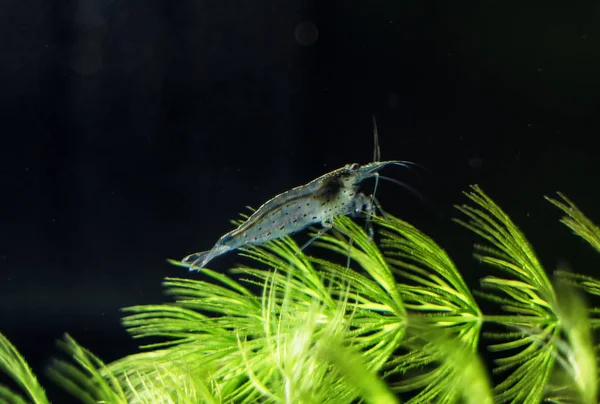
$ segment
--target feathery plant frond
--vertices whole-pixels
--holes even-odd
[[[504,275],[483,277],[481,285],[492,291],[478,294],[500,305],[505,314],[484,315],[450,257],[432,239],[397,217],[373,218],[381,229],[381,250],[360,226],[347,217],[335,218],[334,230],[313,243],[338,254],[344,265],[305,255],[290,237],[242,249],[242,254],[267,269],[242,266],[232,270],[243,278],[238,280],[206,268],[201,272],[210,280],[166,278],[164,284],[174,303],[129,307],[123,323],[133,337],[144,340],[143,351],[106,365],[68,336],[59,344],[71,359],[53,361],[48,375],[84,403],[254,403],[398,403],[393,392],[412,392],[411,403],[504,403],[573,402],[589,404],[597,401],[597,359],[591,329],[600,325],[598,308],[588,309],[573,285],[600,296],[600,281],[559,270],[556,284],[551,282],[525,237],[511,220],[477,185],[465,194],[475,205],[458,207],[469,221],[456,220],[483,238],[487,245],[476,245],[476,258],[501,270]],[[0,334],[0,367],[23,392],[19,393],[0,385],[0,401],[10,404],[48,403],[43,390],[15,348]],[[504,332],[483,334],[500,341],[487,348],[503,355],[495,360],[495,372],[510,372],[504,381],[492,388],[477,352],[483,320],[508,328]],[[562,194],[562,202],[547,198],[569,216],[561,221],[596,248],[600,245],[600,231]],[[391,375],[402,375],[401,381],[389,387],[382,380]],[[260,286],[262,295],[249,290]]]
[[[500,402],[514,402],[537,403],[541,401],[554,364],[554,348],[542,349],[537,338],[554,340],[558,336],[560,330],[557,317],[553,309],[557,307],[555,293],[551,283],[528,241],[508,216],[477,186],[473,186],[472,191],[464,194],[479,207],[477,208],[466,205],[457,208],[471,220],[467,222],[458,219],[457,222],[476,233],[489,243],[489,246],[476,245],[476,256],[480,261],[500,269],[513,278],[484,277],[481,281],[482,286],[504,293],[504,297],[488,293],[480,293],[486,298],[502,305],[502,309],[513,315],[497,316],[486,316],[487,321],[494,321],[506,326],[514,327],[522,333],[486,334],[498,338],[506,339],[509,341],[489,346],[489,350],[503,352],[520,349],[520,352],[495,360],[497,365],[495,372],[513,371],[505,380],[495,387],[496,400]]]
[[[459,340],[455,344],[471,356],[476,356],[482,320],[482,314],[477,303],[456,267],[445,251],[430,238],[409,224],[390,215],[386,215],[385,219],[377,218],[376,222],[383,228],[382,232],[381,245],[392,271],[399,275],[400,279],[411,283],[401,283],[397,286],[412,317],[419,322],[426,321],[429,327],[446,329],[450,338]],[[457,377],[463,369],[450,360],[439,360],[441,352],[448,344],[440,344],[444,339],[437,339],[419,347],[406,357],[402,356],[390,361],[391,373],[402,373],[408,370],[438,362],[440,365],[431,370],[421,369],[420,374],[414,377],[407,377],[393,387],[398,391],[422,390],[410,401],[415,403],[440,402],[455,402],[463,391],[456,388]],[[483,373],[479,376],[486,380],[487,375]],[[479,385],[489,383],[485,381],[476,383]]]
[[[381,301],[381,308],[386,307],[388,312],[402,319],[406,318],[406,310],[398,289],[394,275],[381,251],[360,226],[347,217],[339,217],[334,220],[337,233],[324,235],[314,244],[328,249],[339,254],[343,257],[349,256],[350,259],[358,263],[369,276],[383,294],[377,299]],[[357,289],[357,293],[362,292]]]
[[[399,403],[400,401],[387,386],[382,379],[366,367],[361,353],[344,345],[339,338],[336,338],[327,340],[323,339],[320,348],[320,357],[333,364],[336,370],[344,377],[346,381],[357,393],[358,397],[362,397],[365,402],[375,404],[390,404]]]
[[[457,221],[485,239],[492,246],[476,246],[478,259],[502,270],[514,278],[486,277],[482,279],[482,286],[502,292],[504,296],[485,293],[480,295],[502,305],[503,310],[513,314],[501,316],[486,316],[486,320],[516,329],[518,333],[487,334],[492,337],[509,340],[507,342],[491,345],[490,350],[499,352],[520,349],[520,352],[496,360],[496,372],[512,370],[511,374],[494,389],[498,402],[514,402],[537,403],[544,397],[556,360],[569,371],[577,386],[586,385],[591,377],[595,378],[595,370],[579,354],[579,359],[573,359],[574,352],[590,352],[587,340],[581,335],[587,335],[587,331],[578,321],[576,325],[570,324],[576,314],[573,310],[565,310],[565,298],[559,301],[555,290],[529,243],[509,217],[476,185],[466,196],[477,204],[479,209],[464,205],[457,208],[469,218],[469,222]],[[568,338],[567,344],[559,338],[561,331],[566,331]],[[561,351],[567,355],[567,363],[561,355]],[[580,363],[574,365],[573,360]],[[588,373],[583,376],[579,372]]]
[[[44,404],[49,403],[44,390],[22,356],[3,334],[0,333],[0,371],[6,374],[23,392],[16,392],[6,386],[0,385],[0,402],[8,404],[23,404],[27,403]]]
[[[49,368],[49,376],[81,402],[89,404],[103,403],[144,404],[162,403],[169,404],[186,404],[220,402],[212,393],[208,387],[202,384],[202,380],[185,375],[184,371],[174,372],[158,364],[154,366],[153,372],[143,373],[132,367],[118,377],[119,373],[114,372],[90,352],[80,346],[71,337],[67,336],[60,343],[61,349],[70,356],[77,365],[73,365],[71,361],[55,360]]]
[[[175,304],[131,307],[125,310],[133,313],[123,319],[123,324],[135,338],[151,338],[159,341],[142,346],[152,351],[129,356],[111,364],[108,369],[118,377],[121,385],[131,385],[126,390],[128,399],[132,400],[147,388],[148,380],[161,380],[163,390],[176,393],[186,378],[200,382],[195,386],[189,386],[188,390],[202,393],[213,401],[230,400],[246,391],[251,390],[251,385],[245,373],[244,359],[238,347],[238,336],[260,335],[263,328],[260,300],[239,283],[220,273],[205,269],[204,273],[221,283],[172,278],[167,278],[164,283],[168,294],[175,296]],[[162,379],[161,374],[169,374],[167,380]],[[258,346],[258,342],[251,343]]]
[[[456,339],[456,333],[450,327],[439,328],[434,325],[425,317],[420,316],[412,319],[407,333],[409,337],[405,344],[420,356],[432,359],[440,365],[435,371],[423,373],[413,377],[411,383],[418,384],[426,380],[425,387],[411,402],[435,403],[448,403],[463,402],[467,404],[490,404],[494,402],[489,379],[485,367],[476,351],[462,339]]]
[[[507,283],[503,282],[497,283],[498,279],[491,277],[484,278],[483,284],[501,290],[510,295],[516,300],[528,303],[530,298],[536,305],[531,304],[529,315],[542,315],[551,314],[550,309],[555,303],[554,291],[545,271],[528,241],[511,219],[477,186],[472,186],[472,191],[464,194],[481,209],[476,208],[466,205],[456,207],[471,220],[467,222],[457,219],[456,221],[480,236],[491,246],[475,245],[477,252],[476,256],[481,262],[493,266],[518,279],[518,281]]]
[[[600,280],[592,277],[563,270],[556,270],[556,275],[574,285],[580,288],[591,295],[600,296]],[[593,320],[593,322],[596,323],[596,319]]]
[[[579,394],[575,394],[569,389],[562,388],[561,392],[564,397],[566,391],[570,397],[576,396],[582,402],[588,403],[595,402],[597,393],[598,373],[598,359],[593,345],[591,329],[600,327],[600,312],[597,308],[593,309],[588,309],[582,298],[573,287],[579,288],[592,295],[600,296],[600,281],[595,278],[558,269],[555,273],[560,282],[562,298],[560,307],[567,341],[563,344],[567,362],[566,368],[571,380],[573,380]],[[566,214],[560,221],[568,227],[577,235],[589,243],[596,251],[600,252],[600,227],[596,226],[575,204],[562,193],[558,193],[562,201],[548,197],[544,198]]]
[[[430,238],[406,222],[387,214],[386,219],[376,218],[376,223],[383,227],[381,244],[388,262],[391,266],[393,272],[397,273],[401,278],[413,282],[415,286],[402,284],[400,289],[406,307],[415,312],[427,314],[430,321],[437,321],[443,325],[453,326],[458,323],[480,323],[482,319],[482,314],[468,287],[452,261],[443,249]],[[439,313],[439,317],[434,316]]]
[[[125,404],[128,402],[119,384],[115,378],[111,376],[105,378],[101,372],[106,367],[104,363],[90,352],[82,347],[73,339],[67,335],[58,343],[60,348],[70,357],[70,361],[54,359],[48,370],[49,377],[64,387],[67,391],[80,400],[80,402],[88,404],[103,403],[121,403]]]
[[[277,289],[272,287],[279,279],[274,276],[267,283],[263,300],[265,317],[270,319],[265,325],[265,346],[269,352],[267,372],[259,366],[253,365],[249,355],[245,355],[248,359],[248,373],[256,387],[274,402],[323,403],[349,403],[359,397],[370,403],[397,403],[396,399],[379,378],[365,367],[358,352],[347,344],[345,337],[348,322],[346,300],[340,300],[335,309],[323,305],[315,300],[310,310],[297,312],[292,293],[287,293],[282,301],[277,298]]]
[[[362,350],[364,360],[370,370],[378,371],[387,363],[394,352],[399,348],[404,336],[407,316],[405,308],[393,274],[383,255],[362,228],[347,217],[340,217],[335,219],[336,232],[323,236],[313,244],[348,257],[359,264],[364,273],[358,272],[346,267],[329,261],[313,258],[312,261],[329,274],[334,286],[332,294],[348,296],[353,312],[350,320],[349,333],[353,340],[353,344]],[[346,237],[350,237],[352,243]]]
[[[570,200],[566,196],[559,192],[558,194],[562,201],[548,197],[544,198],[564,212],[567,216],[563,217],[560,221],[572,230],[577,235],[589,243],[596,251],[600,252],[600,228],[584,215],[582,211]]]
[[[274,269],[274,273],[246,268],[236,270],[261,278],[270,288],[270,293],[262,296],[268,309],[264,310],[265,325],[274,324],[264,329],[276,358],[288,358],[277,363],[286,385],[299,385],[289,376],[300,373],[286,371],[298,367],[290,365],[299,362],[316,360],[319,365],[312,364],[306,372],[301,372],[302,378],[314,384],[317,379],[326,390],[314,392],[308,402],[350,402],[359,396],[367,402],[389,403],[398,402],[373,371],[378,369],[382,354],[378,350],[374,358],[357,351],[362,346],[356,332],[351,331],[363,309],[357,307],[351,285],[356,279],[348,273],[319,272],[313,265],[328,262],[307,257],[299,251],[298,245],[288,237],[267,244],[262,248],[252,248],[244,250],[245,255]],[[277,343],[275,336],[284,337],[285,343]],[[326,372],[319,377],[314,373],[315,369]],[[286,402],[297,402],[301,399],[290,400],[286,392]],[[377,288],[376,283],[370,282],[370,288]],[[379,288],[378,293],[383,296],[383,291]],[[277,291],[283,298],[277,297]],[[282,356],[282,350],[288,354]],[[324,367],[327,362],[332,365]],[[296,391],[308,390],[300,388]]]
[[[544,198],[567,214],[560,221],[568,227],[577,235],[589,243],[596,251],[600,252],[600,228],[589,219],[585,215],[571,200],[561,193],[557,193],[563,201],[547,197]],[[592,277],[574,273],[567,271],[559,270],[555,273],[561,278],[591,294],[596,296],[600,296],[600,280]],[[600,321],[596,318],[590,319],[592,327],[596,327],[600,326]],[[590,314],[598,316],[599,313],[593,310]]]
[[[587,314],[588,309],[581,295],[566,282],[559,278],[556,287],[559,300],[558,315],[566,339],[557,344],[557,349],[563,368],[567,372],[569,377],[561,386],[575,386],[575,391],[572,395],[581,403],[590,404],[597,402],[598,384],[597,358],[592,339],[591,325]]]
[[[356,310],[347,293],[332,293],[332,288],[343,283],[332,281],[331,275],[317,272],[308,258],[299,252],[298,247],[291,238],[284,238],[260,248],[248,248],[242,253],[267,265],[270,271],[244,267],[234,270],[248,276],[247,282],[262,285],[263,297],[256,296],[238,282],[224,275],[205,268],[204,273],[219,283],[168,278],[165,282],[169,294],[175,297],[175,304],[133,307],[126,310],[134,313],[124,318],[123,323],[135,338],[151,338],[159,341],[144,345],[151,351],[129,356],[109,365],[105,376],[114,375],[125,394],[127,402],[144,403],[151,397],[166,397],[170,400],[181,395],[178,390],[186,380],[203,381],[204,401],[255,402],[260,399],[269,402],[351,402],[360,397],[366,402],[393,403],[397,401],[365,359],[353,336],[347,331],[354,324],[352,315]],[[199,393],[197,386],[187,387],[185,398],[191,398],[190,392]],[[388,349],[380,342],[381,351]]]

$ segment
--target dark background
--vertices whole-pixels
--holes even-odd
[[[471,285],[490,271],[471,260],[473,236],[449,220],[458,214],[451,205],[467,201],[460,193],[476,182],[514,218],[533,243],[549,271],[563,260],[579,272],[596,273],[597,256],[556,221],[561,215],[541,197],[562,190],[594,220],[600,221],[599,201],[598,120],[600,88],[600,4],[595,1],[321,1],[75,0],[67,1],[3,0],[0,6],[0,329],[23,353],[57,403],[58,393],[43,376],[46,363],[57,353],[54,341],[66,332],[108,362],[135,350],[135,345],[119,325],[119,307],[165,301],[159,284],[164,276],[202,277],[168,265],[164,259],[210,248],[246,205],[256,207],[272,196],[352,161],[367,163],[372,156],[371,114],[377,115],[383,158],[411,160],[428,169],[418,175],[393,167],[385,173],[415,187],[431,201],[433,208],[391,183],[381,183],[379,197],[386,210],[426,231],[448,250]],[[214,261],[212,268],[224,270],[240,260],[234,254]],[[316,42],[309,25],[319,30]]]

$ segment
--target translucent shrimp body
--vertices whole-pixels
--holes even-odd
[[[346,215],[356,215],[363,211],[372,212],[372,199],[359,191],[360,183],[366,179],[377,176],[379,171],[389,165],[398,165],[405,166],[411,163],[400,161],[386,161],[384,162],[373,162],[362,166],[357,163],[350,164],[325,174],[306,184],[287,191],[276,196],[265,203],[237,228],[222,236],[210,250],[192,254],[182,259],[181,264],[193,270],[201,270],[214,258],[248,244],[259,245],[300,231],[309,226],[320,223],[323,227],[318,236],[332,227],[333,218]]]

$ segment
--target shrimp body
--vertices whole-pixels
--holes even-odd
[[[189,255],[182,260],[181,264],[190,268],[200,270],[210,261],[216,257],[247,244],[258,245],[298,232],[311,225],[320,223],[325,230],[331,228],[333,217],[345,215],[356,215],[364,210],[371,211],[371,199],[358,191],[361,182],[365,179],[375,176],[380,169],[390,164],[405,165],[400,161],[387,161],[385,162],[375,162],[362,166],[356,163],[350,164],[326,174],[304,185],[292,189],[276,196],[264,204],[236,229],[222,236],[210,250]]]
[[[413,163],[402,161],[380,161],[380,153],[377,126],[373,116],[374,138],[375,144],[373,162],[361,166],[357,163],[350,164],[325,174],[304,185],[299,186],[276,196],[265,203],[237,228],[222,236],[210,250],[192,254],[182,259],[180,263],[169,260],[179,265],[199,270],[216,257],[246,245],[259,245],[300,231],[311,225],[320,223],[323,227],[313,238],[299,250],[303,249],[327,230],[332,228],[334,217],[349,215],[355,216],[365,211],[370,219],[375,201],[374,195],[369,198],[358,190],[362,181],[374,177],[378,180],[380,170],[389,165],[407,166]],[[368,228],[372,237],[372,227]]]

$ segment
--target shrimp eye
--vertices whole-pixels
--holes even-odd
[[[354,163],[349,166],[349,169],[353,171],[357,171],[360,165],[358,163]]]

